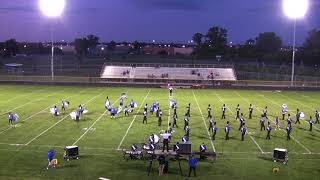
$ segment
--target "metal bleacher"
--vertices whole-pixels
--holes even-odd
[[[235,81],[236,79],[234,68],[230,67],[226,68],[218,67],[217,68],[213,67],[171,67],[149,66],[133,66],[105,65],[101,73],[101,79],[113,79],[111,78],[119,79],[159,79],[182,80],[212,80],[231,81]]]

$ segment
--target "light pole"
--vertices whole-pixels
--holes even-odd
[[[291,86],[294,86],[295,61],[296,43],[296,23],[297,19],[300,19],[304,17],[307,12],[309,5],[309,1],[307,0],[283,0],[283,10],[286,15],[287,16],[292,19],[294,20],[293,35],[293,43],[292,62],[292,67],[291,82]]]
[[[44,15],[50,18],[56,18],[62,15],[63,11],[65,7],[65,0],[39,0],[39,5],[40,9]],[[51,37],[51,77],[53,81],[54,79],[54,53],[53,34],[53,27],[52,24],[50,29]]]

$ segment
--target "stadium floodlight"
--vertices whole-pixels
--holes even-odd
[[[39,0],[39,5],[40,9],[44,15],[50,18],[56,18],[62,15],[63,12],[66,4],[65,1],[66,0]],[[52,81],[54,78],[54,70],[53,66],[54,56],[54,52],[53,35],[53,31],[51,27],[51,75]]]
[[[52,17],[57,17],[61,16],[65,7],[65,0],[39,0],[39,5],[42,12],[45,16]]]
[[[291,84],[292,87],[294,84],[294,71],[295,61],[296,41],[296,20],[299,19],[303,18],[306,14],[308,10],[309,6],[309,1],[307,0],[283,0],[283,10],[286,15],[287,16],[292,19],[294,19],[294,25],[293,32],[294,30],[293,41],[293,46],[292,65]]]

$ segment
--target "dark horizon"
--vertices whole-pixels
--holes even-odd
[[[93,34],[98,36],[102,42],[108,42],[112,40],[119,42],[126,41],[131,42],[136,40],[146,42],[156,41],[165,43],[169,42],[186,43],[192,39],[192,35],[197,32],[205,34],[210,27],[215,26],[220,26],[228,29],[229,36],[228,41],[237,44],[242,44],[248,39],[257,37],[259,33],[272,31],[277,33],[282,38],[284,46],[291,45],[293,34],[293,20],[288,19],[282,12],[281,1],[275,0],[264,1],[250,0],[243,1],[233,0],[222,1],[210,0],[191,0],[187,1],[179,0],[108,0],[110,1],[96,0],[87,1],[81,0],[67,0],[67,5],[65,10],[63,16],[55,20],[51,20],[43,16],[38,8],[38,0],[32,0],[28,1],[20,0],[3,0],[0,10],[0,20],[2,23],[0,30],[0,42],[10,38],[15,38],[21,42],[42,42],[50,40],[50,27],[53,23],[54,35],[54,41],[59,41],[64,40],[71,43],[75,38]],[[297,44],[302,46],[309,30],[320,28],[320,21],[316,18],[320,17],[320,3],[314,0],[310,0],[311,5],[308,13],[305,18],[297,21]]]

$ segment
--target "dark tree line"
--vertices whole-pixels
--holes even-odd
[[[221,55],[228,59],[242,60],[248,61],[248,59],[257,60],[265,62],[276,63],[278,64],[291,63],[292,53],[292,49],[289,47],[283,47],[283,43],[281,38],[277,34],[273,32],[268,32],[260,33],[257,37],[249,39],[242,45],[235,45],[229,46],[227,42],[228,38],[228,32],[226,29],[219,27],[211,27],[206,34],[199,33],[195,33],[192,38],[196,46],[194,53],[195,58],[201,58],[214,57],[217,55]],[[297,53],[297,62],[303,64],[317,64],[319,63],[318,59],[320,59],[320,30],[313,29],[309,33],[302,47],[298,48]]]

